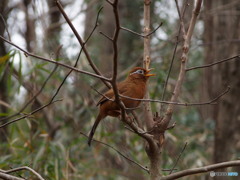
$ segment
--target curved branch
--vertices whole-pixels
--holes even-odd
[[[22,166],[24,167],[20,167],[8,170],[1,170],[0,168],[0,172],[3,173],[7,174],[19,171],[26,170],[30,171],[31,172],[39,178],[37,179],[44,180],[41,175],[31,168],[27,166]],[[23,178],[19,178],[17,179],[21,179]]]
[[[0,124],[0,128],[2,128],[11,124],[20,120],[28,117],[43,109],[52,104],[59,101],[63,101],[61,100],[54,100],[56,101],[51,101],[45,105],[42,106],[36,109],[30,113],[27,114],[21,117],[5,123],[1,125]]]
[[[4,179],[5,180],[25,180],[25,179],[17,177],[3,173],[0,171],[0,178]]]
[[[203,173],[211,171],[222,168],[237,166],[240,166],[240,160],[234,160],[236,161],[231,161],[220,163],[215,164],[202,167],[198,168],[196,168],[185,170],[178,172],[175,173],[161,178],[161,180],[171,180],[179,178],[186,176],[192,175],[194,174]]]
[[[149,169],[140,164],[133,160],[128,157],[119,151],[119,150],[108,144],[97,140],[95,139],[91,139],[94,141],[103,145],[112,149],[116,152],[121,156],[128,160],[129,161],[135,164],[140,167],[140,168],[144,170],[148,173],[149,173]],[[81,134],[87,138],[88,138],[88,136],[82,132],[79,133]]]
[[[124,27],[121,27],[119,28],[125,31],[129,32],[135,35],[139,36],[143,38],[145,38],[151,35],[157,31],[162,25],[164,23],[161,22],[154,30],[147,34],[143,35],[134,31]]]
[[[210,64],[199,66],[188,68],[185,70],[188,71],[197,69],[210,67],[218,64],[232,60],[240,60],[240,59],[236,59],[236,58],[240,58],[240,55],[237,55],[235,56],[221,60]]]

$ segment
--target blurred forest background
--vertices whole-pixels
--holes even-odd
[[[110,179],[147,179],[148,174],[122,157],[113,150],[95,142],[90,149],[85,138],[80,132],[87,134],[90,130],[97,114],[96,103],[101,96],[90,87],[92,86],[102,92],[106,90],[105,85],[99,80],[73,71],[66,81],[55,99],[63,99],[29,117],[4,127],[0,129],[0,169],[9,169],[26,165],[32,168],[47,179]],[[221,98],[216,105],[192,106],[179,106],[172,119],[177,124],[175,128],[167,132],[165,144],[162,154],[162,169],[172,168],[185,143],[188,144],[179,161],[176,168],[180,170],[236,159],[240,157],[240,63],[239,58],[207,68],[188,71],[179,102],[205,102],[213,99],[223,92],[227,87],[231,87],[230,92]],[[47,0],[0,0],[0,35],[11,41],[29,52],[59,61],[65,64],[74,65],[80,50],[78,42],[53,1]],[[65,77],[69,70],[26,55],[0,39],[0,125],[15,119],[48,103]],[[188,67],[192,67],[211,63],[240,54],[240,0],[205,0],[201,10],[191,43]],[[108,39],[100,34],[99,31],[112,36],[114,28],[114,21],[111,6],[103,0],[61,0],[64,8],[73,23],[81,35],[86,39],[94,26],[99,8],[104,7],[99,18],[99,25],[87,45],[88,50],[94,62],[105,76],[110,77],[112,64],[112,46]],[[179,24],[178,12],[174,0],[153,0],[151,4],[151,25],[153,30],[162,22],[164,23],[151,37],[151,67],[155,68],[156,77],[150,79],[149,88],[151,99],[161,99],[164,84],[169,68],[178,34]],[[116,148],[126,155],[145,166],[149,165],[143,140],[135,134],[127,130],[122,123],[115,118],[106,118],[100,125],[96,133],[95,138],[107,143]],[[124,79],[131,67],[142,66],[143,52],[143,38],[121,30],[119,42],[119,81]],[[121,25],[139,33],[143,32],[143,1],[136,1],[120,0],[119,7]],[[167,88],[165,100],[169,100],[179,72],[182,36],[180,34],[178,48]],[[189,0],[184,19],[186,29],[189,23],[194,4],[194,0]],[[77,68],[93,72],[84,55],[82,53]],[[193,176],[188,179],[209,179],[209,173]],[[27,172],[18,172],[18,175],[30,179],[35,177]],[[159,111],[159,103],[151,103],[153,112]],[[138,116],[142,118],[142,109],[135,110]],[[178,1],[181,9],[186,1]],[[240,168],[227,170],[240,172]]]

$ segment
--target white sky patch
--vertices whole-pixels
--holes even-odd
[[[65,10],[69,18],[71,19],[73,18],[72,22],[74,26],[82,38],[83,38],[83,36],[85,28],[84,29],[85,21],[85,13],[81,11],[85,8],[85,6],[83,0],[78,0],[80,1],[76,1],[72,4],[66,7]],[[75,36],[67,23],[66,23],[62,26],[61,37],[61,43],[66,47],[66,52],[70,58],[73,57],[74,57],[79,53],[80,47],[80,46],[76,37]],[[73,10],[74,8],[74,12]]]
[[[162,2],[164,1],[158,2],[158,0],[155,4],[155,14],[156,14],[160,15],[158,16],[163,19],[168,18],[169,23],[175,23],[176,19],[178,19],[178,14],[176,6],[174,1],[170,1]]]
[[[14,96],[14,99],[16,99],[17,104],[13,103],[12,102],[13,106],[15,104],[15,108],[16,108],[21,104],[22,104],[27,100],[25,98],[27,94],[27,90],[22,86],[21,86],[18,94],[17,92]]]

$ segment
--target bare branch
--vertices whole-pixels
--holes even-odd
[[[56,4],[59,9],[61,13],[64,17],[68,24],[72,30],[77,39],[82,47],[83,51],[84,52],[89,63],[92,68],[95,72],[97,74],[100,76],[102,76],[102,74],[95,65],[92,60],[87,50],[84,45],[84,42],[74,26],[64,10],[60,2],[58,1],[60,0],[55,0]],[[105,85],[109,87],[109,84],[101,79]],[[102,9],[102,7],[99,11],[98,15],[99,17],[99,14]],[[97,18],[98,20],[98,17]]]
[[[188,68],[187,67],[186,71],[189,71],[197,69],[210,67],[218,64],[233,60],[240,60],[240,55],[237,55],[235,56],[221,60],[210,64],[199,66]]]
[[[111,41],[112,43],[113,39],[101,31],[99,33],[105,37],[110,41]]]
[[[186,148],[186,146],[189,144],[186,142],[178,157],[174,165],[169,173],[170,175],[172,173],[178,162],[182,154]]]
[[[184,39],[183,52],[181,58],[181,64],[180,71],[178,77],[177,83],[174,89],[173,96],[172,94],[171,101],[173,102],[177,101],[178,97],[179,97],[182,85],[185,77],[186,71],[186,65],[188,60],[188,56],[189,50],[190,42],[193,32],[196,22],[198,14],[199,14],[202,3],[202,0],[197,0],[195,9],[194,9],[188,30],[185,40]],[[171,119],[174,107],[174,104],[169,104],[166,111],[165,116],[162,123],[163,127],[163,129],[166,129]]]
[[[165,94],[168,83],[168,82],[172,68],[176,53],[179,42],[179,38],[181,31],[181,30],[184,26],[184,25],[183,23],[182,25],[180,21],[179,31],[178,29],[178,33],[176,37],[176,40],[173,53],[170,65],[167,76],[165,81],[162,95],[161,99],[163,102]],[[181,16],[179,9],[178,12],[179,10],[178,14],[179,13],[180,20],[181,21],[184,21],[182,20],[185,14],[185,12],[187,5],[186,5],[188,2],[188,0],[187,0],[183,11]],[[160,113],[162,109],[162,104],[160,107]],[[177,0],[176,0],[176,4],[177,2]],[[177,7],[179,8],[178,5]]]
[[[82,47],[79,53],[76,61],[74,67],[76,67],[80,58],[82,52],[89,39],[90,39],[96,29],[98,25],[98,21],[100,13],[103,8],[101,7],[98,12],[94,27],[87,38],[85,42],[83,42]],[[65,77],[57,89],[55,93],[51,99],[52,102],[57,95],[61,88],[65,82],[66,80],[72,72],[73,70],[71,69]],[[108,84],[107,85],[108,87]]]
[[[39,178],[37,179],[44,180],[41,175],[31,168],[26,166],[22,166],[24,167],[20,167],[8,170],[1,170],[0,168],[0,172],[7,174],[8,174],[19,171],[26,170],[30,171],[31,172]]]
[[[144,30],[143,28],[144,35],[148,35],[150,32],[151,28],[150,24],[151,18],[151,9],[150,3],[151,5],[151,0],[145,0],[143,1],[144,5],[143,19],[144,23]],[[147,69],[149,69],[151,61],[151,38],[150,36],[146,36],[144,39],[143,46],[144,44],[143,57],[143,67]],[[153,126],[154,123],[153,118],[151,107],[149,102],[143,103],[144,109],[145,122],[147,127],[147,130],[150,130]],[[147,89],[145,97],[147,99],[149,99],[148,84],[147,85]],[[152,148],[156,147],[155,144]]]
[[[48,103],[47,104],[42,106],[27,114],[21,117],[5,123],[1,125],[0,124],[0,128],[2,128],[11,124],[20,120],[28,117],[43,109],[52,104],[59,101],[63,101],[61,100],[54,100],[56,101],[52,101]]]
[[[212,104],[214,103],[227,93],[228,93],[230,89],[229,85],[226,90],[219,95],[213,99],[209,101],[205,102],[195,103],[185,103],[175,102],[165,101],[150,99],[141,99],[133,98],[119,94],[121,95],[118,96],[133,100],[137,101],[150,102],[160,103],[167,104],[177,105],[184,106],[190,106],[203,105]]]
[[[57,69],[58,65],[56,63],[56,65],[53,69],[52,71],[46,79],[42,85],[39,91],[25,104],[18,112],[14,114],[1,119],[0,120],[1,121],[9,119],[14,117],[18,115],[24,111],[28,106],[30,104],[40,95],[47,83]]]
[[[161,22],[154,30],[149,33],[144,35],[136,32],[127,28],[123,27],[121,27],[119,28],[123,30],[131,33],[141,37],[144,38],[145,38],[151,35],[157,31],[162,25],[164,23]]]
[[[7,24],[2,14],[0,13],[1,18],[6,29],[6,30],[8,37],[9,41],[11,41],[11,37],[9,32]]]
[[[161,180],[172,180],[183,177],[195,174],[207,172],[222,168],[237,166],[240,166],[240,160],[234,160],[236,161],[231,161],[219,163],[206,166],[198,168],[196,168],[185,170],[178,172],[172,174],[161,178]]]
[[[25,179],[17,177],[3,173],[0,171],[0,178],[2,178],[4,180],[25,180]]]
[[[186,36],[186,32],[183,20],[184,13],[186,8],[185,8],[188,3],[187,0],[185,6],[184,7],[183,14],[181,14],[178,2],[178,0],[175,0],[175,2],[177,9],[179,17],[181,29],[182,29],[183,34],[184,38]]]
[[[125,158],[127,160],[133,163],[139,167],[144,170],[148,173],[149,173],[149,169],[140,164],[133,160],[128,157],[119,151],[119,150],[108,144],[97,140],[96,139],[92,139],[92,141],[94,141],[103,145],[112,149],[116,152],[121,156]],[[82,132],[80,132],[80,134],[87,138],[88,138],[88,136]]]
[[[106,2],[107,2],[111,5],[113,5],[113,2],[109,0],[106,0]]]
[[[33,54],[28,52],[22,48],[15,44],[10,41],[9,41],[0,35],[0,39],[1,39],[15,47],[21,51],[27,56],[36,57],[34,58],[40,59],[44,61],[59,65],[60,66],[70,69],[71,69],[77,72],[91,76],[97,78],[101,79],[105,81],[110,82],[110,79],[107,78],[103,76],[91,73],[86,71],[80,70],[69,65],[64,64],[58,61],[56,61],[43,57],[36,55]]]
[[[108,97],[102,93],[100,92],[92,86],[91,87],[92,89],[99,94],[108,100],[114,102],[114,99],[112,99]]]

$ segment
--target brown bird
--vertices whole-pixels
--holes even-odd
[[[149,74],[149,73],[152,69],[147,70],[143,68],[139,67],[134,67],[130,72],[127,78],[123,81],[117,84],[118,89],[120,94],[128,97],[140,99],[143,99],[144,96],[146,91],[146,83],[148,79],[150,76],[154,76],[156,74]],[[100,105],[100,108],[99,113],[96,119],[89,135],[88,142],[89,147],[90,145],[96,129],[100,121],[106,117],[107,116],[117,117],[120,116],[121,112],[119,107],[116,102],[108,100],[107,98],[103,97],[102,97],[97,104],[97,106]],[[124,104],[126,108],[136,108],[140,103],[140,101],[133,100],[126,98],[121,97],[120,99],[121,99]],[[114,99],[114,94],[113,89],[109,89],[104,95],[110,99]]]

